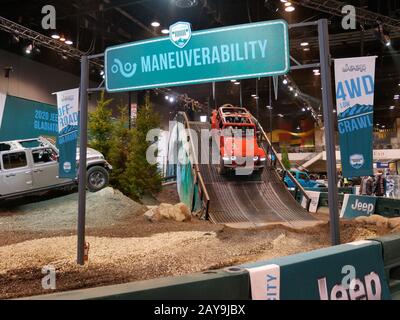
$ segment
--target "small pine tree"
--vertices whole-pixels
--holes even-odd
[[[104,90],[101,94],[100,98],[97,102],[96,110],[90,113],[88,126],[89,132],[89,145],[93,148],[100,152],[107,158],[108,158],[110,147],[110,140],[112,136],[113,132],[113,125],[111,119],[112,115],[112,111],[107,108],[112,102],[112,99],[107,99],[106,100]]]
[[[288,152],[286,145],[283,145],[281,149],[282,157],[282,163],[286,170],[290,170],[291,168],[291,164],[289,159]]]
[[[120,106],[118,107],[120,115],[119,119],[115,123],[113,128],[113,132],[111,140],[108,160],[112,164],[113,168],[110,178],[110,182],[115,188],[121,189],[121,182],[125,173],[128,159],[129,146],[131,142],[132,138],[132,134],[129,128],[128,123],[129,120],[127,106]]]
[[[145,194],[153,194],[160,191],[162,179],[159,171],[156,165],[149,164],[146,158],[146,153],[151,143],[145,140],[150,129],[160,128],[160,118],[154,111],[150,103],[150,98],[148,93],[145,99],[145,104],[138,112],[136,126],[132,131],[132,138],[129,149],[127,166],[122,185],[122,191],[132,197],[133,199],[138,200]]]

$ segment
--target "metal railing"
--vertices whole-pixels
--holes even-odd
[[[262,134],[262,137],[267,144],[267,157],[269,160],[271,167],[277,167],[277,164],[281,168],[283,172],[282,179],[284,180],[286,175],[293,182],[296,187],[295,192],[294,198],[297,199],[297,193],[300,192],[304,197],[307,201],[306,209],[308,210],[311,200],[306,191],[292,174],[290,171],[285,168],[281,160],[278,158],[277,153],[272,144],[270,140],[262,127],[256,118],[253,117],[253,120]],[[273,157],[275,159],[272,159],[272,155]]]

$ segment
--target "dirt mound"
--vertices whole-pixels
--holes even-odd
[[[78,193],[68,195],[44,201],[17,206],[15,206],[5,212],[0,212],[0,230],[10,231],[25,230],[35,231],[42,230],[50,231],[59,230],[70,230],[76,228],[77,215],[78,209]],[[96,227],[107,226],[115,224],[118,220],[127,216],[142,213],[146,208],[125,196],[120,192],[109,187],[102,190],[96,193],[87,193],[87,204],[86,225],[89,227]]]

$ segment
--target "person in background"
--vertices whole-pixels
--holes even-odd
[[[384,176],[383,177],[383,173],[380,169],[375,177],[374,190],[374,194],[377,196],[381,197],[385,196],[386,192],[386,180]]]
[[[360,195],[367,195],[369,196],[373,194],[373,185],[374,187],[373,177],[371,176],[366,176],[362,178],[360,188]]]

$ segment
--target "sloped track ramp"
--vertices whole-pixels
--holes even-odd
[[[261,176],[235,176],[234,174],[220,175],[218,172],[218,165],[211,163],[210,141],[199,141],[199,168],[210,197],[209,214],[211,220],[215,223],[227,224],[233,227],[256,227],[274,224],[283,224],[292,227],[299,228],[313,225],[318,221],[304,209],[300,205],[292,196],[283,183],[279,175],[273,167],[266,167]],[[190,127],[197,132],[199,138],[201,129],[210,129],[209,124],[194,122],[190,122]],[[206,159],[209,156],[209,164],[202,164],[202,159]]]

